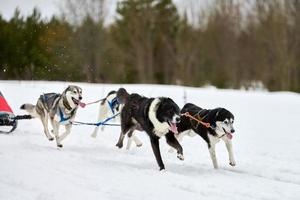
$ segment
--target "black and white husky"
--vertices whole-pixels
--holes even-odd
[[[120,121],[120,117],[117,114],[122,111],[123,104],[119,102],[117,96],[117,92],[113,90],[108,93],[107,96],[100,101],[98,117],[98,122],[104,121],[106,119],[113,116],[117,115],[112,120],[113,122]],[[132,143],[133,140],[137,146],[139,147],[142,146],[142,143],[138,137],[133,133],[132,136],[128,140],[126,149],[130,149],[130,147]],[[99,130],[100,126],[96,126],[94,129],[93,134],[92,132],[91,137],[96,138],[99,131]],[[101,128],[100,130],[103,131],[105,127],[106,126],[101,126]]]
[[[72,125],[70,122],[74,119],[79,105],[80,106],[84,107],[84,103],[81,103],[82,97],[82,90],[79,86],[70,85],[64,90],[62,94],[54,93],[49,93],[41,95],[37,101],[36,105],[30,104],[23,104],[20,108],[27,111],[31,115],[40,119],[42,123],[44,128],[44,132],[47,138],[51,141],[54,139],[50,133],[48,129],[48,120],[49,118],[53,128],[53,133],[55,137],[57,146],[60,147],[64,147],[61,143],[66,137],[70,133]],[[62,124],[65,128],[65,132],[59,136],[59,128]]]
[[[119,140],[116,146],[122,149],[123,145],[123,140],[126,134],[131,135],[134,130],[145,131],[148,135],[150,139],[153,152],[160,169],[161,170],[165,169],[161,156],[159,144],[159,139],[164,136],[165,136],[168,144],[177,150],[177,156],[180,160],[184,159],[183,155],[183,151],[181,146],[178,142],[173,133],[177,133],[176,123],[180,122],[180,110],[178,106],[172,99],[163,97],[159,98],[148,98],[141,96],[138,94],[128,94],[125,89],[122,88],[118,90],[117,96],[120,102],[124,104],[121,114],[121,132]]]
[[[218,108],[209,110],[207,109],[203,109],[193,104],[189,103],[182,108],[181,113],[182,114],[187,112],[196,118],[202,121],[210,124],[210,127],[208,128],[194,120],[186,116],[182,115],[180,123],[177,124],[178,132],[176,136],[180,141],[184,135],[195,136],[193,135],[197,134],[202,137],[207,143],[209,151],[213,164],[214,168],[217,169],[218,165],[215,150],[215,145],[221,140],[225,141],[226,146],[229,156],[229,164],[234,167],[236,164],[233,153],[232,144],[231,140],[233,136],[232,135],[235,131],[233,127],[234,117],[232,113],[224,108]]]

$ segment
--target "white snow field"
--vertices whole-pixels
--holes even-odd
[[[185,160],[181,161],[177,159],[175,153],[171,154],[164,138],[160,140],[162,157],[166,167],[166,172],[159,172],[148,137],[145,133],[137,132],[144,145],[139,148],[134,146],[129,151],[124,148],[120,150],[115,147],[119,135],[120,127],[108,127],[95,138],[90,137],[94,127],[86,126],[74,126],[70,135],[61,143],[65,146],[61,149],[57,149],[54,141],[49,142],[42,131],[42,125],[38,119],[20,121],[17,129],[14,133],[7,135],[0,134],[0,200],[92,200],[119,199],[123,200],[172,199],[245,200],[249,199],[290,200],[300,200],[300,134],[299,130],[300,102],[300,94],[288,92],[271,92],[253,91],[221,90],[213,88],[197,88],[174,86],[150,85],[120,85],[73,83],[83,88],[84,102],[90,102],[102,98],[111,90],[115,90],[122,86],[130,92],[136,92],[151,97],[170,96],[182,107],[184,94],[186,90],[187,100],[204,108],[225,107],[235,115],[235,125],[236,132],[233,138],[234,151],[237,163],[236,167],[230,167],[224,143],[220,142],[217,146],[217,153],[220,169],[214,171],[209,155],[206,144],[199,136],[184,138],[183,145]],[[0,81],[0,89],[16,114],[26,114],[18,108],[22,103],[35,103],[40,94],[50,92],[61,92],[70,83],[60,82],[54,82]],[[96,122],[98,111],[98,105],[90,105],[84,109],[80,108],[75,120],[89,122]]]

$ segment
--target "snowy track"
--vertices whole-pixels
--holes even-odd
[[[300,134],[298,130],[300,111],[300,95],[287,92],[274,93],[262,92],[250,92],[230,90],[218,90],[211,88],[187,88],[172,86],[144,85],[122,85],[132,92],[136,92],[149,96],[171,96],[181,107],[183,103],[183,94],[186,89],[188,102],[193,102],[204,108],[225,107],[234,113],[236,132],[233,139],[234,151],[237,163],[236,167],[229,166],[224,143],[217,144],[217,154],[220,170],[213,169],[205,143],[198,137],[184,138],[183,145],[185,157],[185,161],[180,161],[176,158],[176,154],[169,154],[165,139],[161,139],[161,151],[167,172],[159,172],[146,133],[137,133],[144,143],[141,148],[134,147],[128,151],[124,149],[119,150],[115,146],[119,133],[119,127],[107,127],[96,139],[89,137],[94,127],[82,126],[73,127],[72,132],[63,143],[65,148],[58,150],[55,146],[55,142],[48,142],[42,132],[42,125],[37,119],[20,122],[16,131],[9,135],[0,135],[0,200],[61,200],[120,199],[124,200],[141,199],[231,199],[242,200],[253,199],[296,199],[300,199]],[[34,103],[40,94],[48,92],[60,92],[69,84],[58,82],[32,82],[0,81],[0,89],[16,113],[23,114],[18,108],[23,103],[29,102]],[[88,102],[101,98],[112,89],[117,89],[121,85],[107,85],[78,83],[83,89],[84,101]],[[98,105],[93,105],[79,111],[76,120],[93,122],[97,119]]]

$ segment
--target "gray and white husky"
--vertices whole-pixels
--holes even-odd
[[[23,104],[20,108],[25,110],[31,115],[40,119],[42,123],[44,128],[44,132],[47,138],[51,141],[55,138],[50,134],[48,127],[49,118],[53,128],[52,132],[55,136],[57,147],[64,147],[61,143],[63,139],[65,139],[70,133],[72,125],[71,121],[74,119],[79,105],[80,106],[84,107],[84,103],[81,102],[82,98],[82,90],[79,86],[70,85],[61,94],[55,93],[47,93],[40,96],[36,104],[37,105],[29,104]],[[65,132],[59,136],[59,128],[62,124],[65,128]]]

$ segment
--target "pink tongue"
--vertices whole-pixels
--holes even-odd
[[[231,140],[233,137],[233,135],[229,133],[226,134],[229,139]]]
[[[77,102],[80,107],[84,108],[86,105],[86,104],[80,101]]]
[[[170,123],[170,125],[171,125],[169,129],[170,129],[173,133],[178,134],[178,132],[177,127],[175,123]]]

